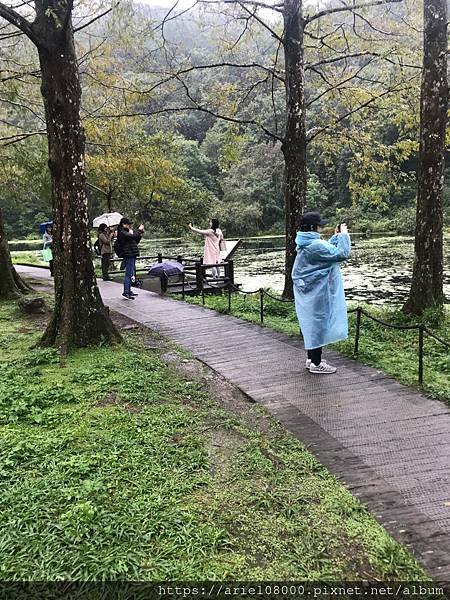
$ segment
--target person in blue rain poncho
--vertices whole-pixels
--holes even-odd
[[[346,224],[336,228],[335,234],[328,242],[321,239],[320,230],[325,223],[318,212],[309,212],[302,215],[298,232],[296,237],[297,253],[292,272],[292,276],[296,311],[307,352],[306,368],[312,373],[317,374],[335,373],[337,369],[322,359],[322,346],[348,337],[348,319],[342,277],[339,264],[349,258],[351,250],[351,243]]]

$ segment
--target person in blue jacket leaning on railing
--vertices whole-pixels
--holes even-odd
[[[299,225],[299,230],[296,237],[297,253],[292,272],[292,276],[296,311],[307,352],[306,368],[313,374],[327,374],[337,372],[335,368],[322,359],[322,346],[348,338],[348,319],[342,277],[339,264],[349,258],[351,251],[351,243],[346,223],[336,227],[335,234],[328,242],[321,239],[320,230],[326,223],[317,212],[307,212],[302,215]]]

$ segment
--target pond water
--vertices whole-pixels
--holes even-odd
[[[368,237],[352,235],[353,249],[351,259],[342,265],[347,300],[363,301],[375,304],[390,303],[401,303],[406,299],[410,284],[414,251],[413,237]],[[243,239],[234,256],[236,283],[242,284],[242,289],[251,291],[261,287],[270,288],[279,293],[283,290],[284,268],[284,236]],[[143,240],[141,244],[143,254],[156,255],[159,251],[164,255],[176,256],[180,254],[187,258],[197,258],[202,255],[202,240],[192,239]],[[450,299],[450,236],[446,235],[444,243],[445,288],[446,298]]]

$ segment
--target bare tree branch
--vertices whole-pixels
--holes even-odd
[[[239,0],[237,2],[242,9],[244,10],[259,23],[276,39],[280,42],[284,44],[282,37],[277,34],[269,25],[256,14],[256,6],[253,12],[249,10],[245,4]],[[229,0],[234,3],[236,0]]]
[[[35,34],[31,23],[21,15],[12,8],[8,7],[4,3],[0,2],[0,16],[23,32],[35,45],[39,45],[39,39]]]
[[[0,101],[21,109],[26,110],[30,112],[39,120],[43,123],[45,124],[45,119],[43,118],[31,108],[30,103],[26,104],[19,103],[14,101],[10,100],[7,98],[0,97]]]
[[[118,7],[121,1],[122,0],[118,0],[116,4],[105,11],[96,16],[86,23],[75,28],[74,29],[74,33],[84,29],[113,11],[114,9]]]
[[[234,42],[230,49],[231,54],[233,51],[242,39],[249,28],[249,23],[252,17],[248,16],[246,17],[242,17],[245,22],[244,28],[243,29],[240,33],[238,37]]]
[[[318,67],[326,64],[330,64],[353,58],[365,56],[369,56],[373,57],[375,56],[379,56],[379,54],[373,52],[367,51],[365,52],[360,52],[343,55],[340,55],[336,57],[321,60],[316,63],[305,64],[305,70],[314,69]]]
[[[274,73],[272,73],[271,86],[271,100],[272,106],[275,122],[275,133],[278,134],[278,115],[276,107],[275,98],[275,80]],[[279,54],[282,44],[283,43],[279,42],[277,48],[274,60],[273,70],[275,71],[277,67]],[[284,35],[284,28],[283,30],[283,37]]]
[[[378,95],[371,98],[365,102],[353,109],[349,111],[337,119],[333,122],[323,127],[319,128],[314,128],[308,132],[307,137],[307,142],[309,143],[319,135],[346,119],[357,112],[369,106],[378,100],[386,96],[395,92],[404,91],[411,89],[410,86],[402,88],[397,85],[385,91]],[[413,77],[408,80],[408,84],[416,78],[417,77]]]
[[[275,134],[256,121],[252,120],[244,119],[238,119],[234,117],[227,116],[216,113],[200,105],[194,97],[191,94],[188,88],[182,80],[179,80],[183,86],[186,94],[188,98],[196,109],[216,117],[217,118],[228,121],[243,124],[248,124],[257,126],[264,131],[265,134],[271,137],[280,141],[284,141],[276,134]],[[257,82],[258,86],[261,82]]]
[[[366,18],[362,15],[358,13],[355,12],[355,15],[361,20],[369,26],[369,28],[376,32],[386,36],[390,36],[397,35],[393,32],[385,31],[380,29],[375,26]]]
[[[304,18],[305,26],[312,22],[325,16],[346,11],[354,11],[365,8],[375,6],[391,3],[401,2],[403,0],[374,0],[373,2],[369,2],[361,4],[346,5],[323,10],[308,17]]]
[[[17,134],[10,136],[0,137],[0,142],[7,142],[0,145],[0,146],[5,147],[15,143],[23,141],[33,136],[40,135],[46,135],[46,130],[41,130],[39,131],[29,132]]]
[[[0,41],[3,42],[10,39],[22,37],[24,35],[26,35],[21,31],[16,31],[12,32],[6,33],[0,35]]]
[[[345,79],[331,86],[323,91],[311,100],[306,103],[304,107],[308,108],[314,103],[324,96],[330,92],[338,90],[347,83],[352,80],[358,77],[360,72],[367,66],[365,65],[360,67],[356,72],[351,74]]]
[[[105,191],[97,186],[93,184],[88,181],[86,181],[86,185],[91,188],[101,193],[107,197],[109,196],[108,192]]]
[[[15,72],[7,70],[5,70],[5,72],[14,73],[1,78],[0,79],[0,83],[1,83],[12,80],[17,80],[21,81],[23,77],[29,76],[32,77],[36,78],[40,78],[40,71],[19,72]]]
[[[284,79],[275,68],[267,66],[261,64],[256,62],[246,63],[236,63],[224,61],[224,62],[215,63],[203,65],[197,65],[183,69],[179,71],[174,75],[177,77],[186,74],[192,71],[199,70],[219,68],[224,67],[239,68],[246,69],[255,68],[263,70],[269,73],[275,77],[275,78],[284,83]]]
[[[281,13],[284,5],[284,3],[282,2],[274,4],[269,4],[256,0],[240,0],[238,3],[237,0],[200,0],[202,4],[234,4],[239,3],[240,5],[245,4],[258,8],[273,10]]]
[[[275,134],[256,121],[251,119],[241,119],[217,113],[198,104],[194,101],[194,105],[178,107],[168,107],[155,110],[143,111],[139,111],[128,113],[119,113],[102,115],[96,118],[100,119],[123,118],[132,118],[138,116],[151,116],[192,111],[196,111],[208,114],[218,119],[243,125],[252,125],[261,129],[267,135],[283,143],[283,138]]]

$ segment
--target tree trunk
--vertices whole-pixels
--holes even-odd
[[[447,53],[447,0],[424,0],[424,53],[421,92],[420,141],[415,241],[415,253],[411,288],[408,300],[402,309],[408,313],[421,314],[424,309],[442,306],[444,301],[443,286],[443,199],[445,138],[448,102]]]
[[[42,42],[38,47],[42,79],[41,89],[45,109],[49,155],[48,163],[52,180],[53,212],[54,227],[53,244],[55,275],[55,307],[53,316],[40,343],[46,346],[57,345],[64,354],[72,347],[80,347],[104,341],[112,341],[121,339],[100,296],[94,272],[88,222],[84,159],[85,145],[84,132],[79,118],[81,91],[70,17],[62,27],[66,15],[66,2],[52,3],[51,12],[47,2],[41,2],[34,25],[34,29]]]
[[[20,277],[17,273],[12,263],[7,239],[4,227],[3,216],[1,208],[0,209],[0,299],[13,299],[21,297],[24,294],[31,291],[31,289]]]
[[[285,0],[283,13],[284,23],[284,44],[286,95],[286,124],[285,137],[282,147],[285,163],[285,188],[284,193],[285,201],[286,245],[284,298],[292,298],[293,294],[291,273],[296,254],[295,240],[299,216],[302,212],[305,204],[306,190],[306,137],[305,114],[304,85],[304,38],[301,0]]]

